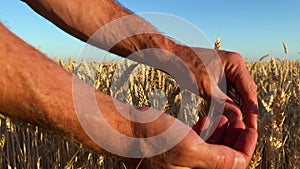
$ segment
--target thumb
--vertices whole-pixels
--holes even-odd
[[[198,157],[199,161],[201,160],[204,163],[200,164],[196,164],[196,168],[213,168],[232,169],[243,169],[247,168],[248,163],[248,158],[244,158],[246,157],[241,153],[230,148],[226,146],[220,145],[213,145],[205,143],[201,143],[198,148],[202,150],[197,152],[201,152]]]

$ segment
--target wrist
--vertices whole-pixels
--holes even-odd
[[[136,113],[145,113],[153,115],[154,113],[154,116],[159,115],[158,118],[154,119],[153,121],[142,123],[132,122],[132,130],[135,137],[142,138],[147,138],[156,136],[162,133],[167,130],[173,125],[176,120],[175,118],[171,116],[161,112],[158,110],[151,108],[144,108],[137,110],[132,110],[136,112],[136,111],[140,111]]]
[[[96,91],[97,108],[99,109],[99,112],[106,122],[107,123],[108,123],[111,128],[120,134],[130,137],[134,137],[132,126],[132,124],[128,116],[130,116],[130,105],[122,103],[112,98],[112,97],[101,92]]]

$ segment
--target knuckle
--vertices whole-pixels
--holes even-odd
[[[240,54],[236,52],[228,52],[227,55],[231,57],[229,58],[233,59],[231,60],[238,63],[240,63],[244,62],[242,57],[241,54]]]
[[[241,54],[237,52],[229,52],[228,51],[229,55],[236,57],[241,57]]]
[[[227,52],[223,55],[225,66],[229,71],[232,67],[232,69],[241,69],[237,67],[244,67],[245,65],[243,58],[240,53],[234,52]]]
[[[240,54],[236,52],[226,52],[225,55],[226,58],[230,59],[231,62],[243,63],[244,61],[244,60],[241,54]]]

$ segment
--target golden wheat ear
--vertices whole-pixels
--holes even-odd
[[[283,44],[284,52],[287,56],[288,52],[288,48],[286,43],[284,41]]]
[[[216,50],[220,50],[221,48],[221,40],[219,36],[216,40],[215,44],[215,48]]]

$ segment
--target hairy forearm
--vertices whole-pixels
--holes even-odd
[[[193,74],[197,76],[202,73],[198,71],[202,65],[201,61],[191,48],[178,44],[166,37],[160,34],[148,23],[139,17],[131,13],[112,0],[74,0],[70,1],[54,0],[24,0],[32,9],[68,33],[84,41],[92,44],[100,48],[111,52],[120,56],[127,57],[132,60],[145,64],[164,71],[174,77],[179,84],[183,84],[191,91],[196,92],[195,85],[190,82],[194,80]],[[184,79],[181,77],[186,77],[190,75],[190,78]],[[163,49],[161,50],[151,50],[153,49]],[[204,57],[206,52],[202,52]],[[142,49],[151,49],[147,51]],[[190,72],[187,68],[188,68],[192,71]]]
[[[133,142],[127,141],[123,139],[125,137],[117,137],[114,132],[131,138],[138,137],[150,137],[156,135],[170,127],[175,120],[172,116],[161,114],[158,119],[146,125],[135,123],[123,116],[122,113],[131,116],[132,111],[137,111],[132,107],[114,100],[109,96],[95,90],[90,86],[81,81],[64,70],[41,53],[14,35],[1,24],[0,25],[0,101],[0,110],[4,115],[52,130],[76,139],[93,149],[108,155],[114,155],[126,162],[135,165],[139,162],[116,153],[107,151],[103,144],[113,148],[122,154],[135,150],[142,150],[144,145]],[[153,110],[147,114],[151,116],[160,112]]]
[[[25,43],[10,32],[0,23],[0,87],[0,112],[3,112],[5,115],[56,131],[62,132],[67,135],[75,138],[96,150],[101,151],[103,150],[93,142],[86,134],[82,128],[74,108],[72,82],[72,75],[61,68],[56,64],[41,53]],[[112,127],[119,132],[126,135],[132,135],[131,127],[131,123],[117,112],[113,105],[112,98],[100,92],[96,92],[97,103],[101,101],[102,107],[102,113]],[[86,90],[94,90],[94,89],[76,78],[78,84]],[[96,130],[102,130],[94,128]]]
[[[132,15],[132,13],[122,7],[113,0],[74,0],[70,1],[52,0],[22,0],[25,2],[35,11],[68,33],[86,42],[92,35],[102,28],[113,22],[118,23],[103,32],[103,34],[95,35],[92,43],[102,49],[107,50],[120,56],[126,57],[134,52],[147,48],[161,48],[169,50],[177,45],[174,42],[157,33],[157,32],[152,26],[136,15]],[[134,37],[123,39],[124,35],[136,35]],[[140,32],[148,32],[151,34],[143,34],[137,35]],[[128,17],[122,21],[116,21],[123,17]],[[120,40],[122,40],[120,43],[116,43]]]

